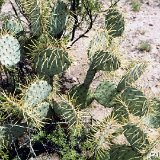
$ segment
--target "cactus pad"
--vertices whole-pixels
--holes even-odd
[[[74,125],[75,123],[76,125],[77,118],[76,111],[73,106],[66,102],[61,102],[59,103],[54,106],[54,110],[56,114],[62,117],[69,125],[70,126]]]
[[[147,100],[143,93],[140,91],[134,88],[128,88],[122,93],[121,98],[122,100],[128,108],[129,112],[135,115],[136,116],[143,116],[147,111]]]
[[[113,99],[116,94],[116,90],[117,86],[114,84],[108,81],[103,81],[105,82],[100,83],[97,88],[94,94],[95,99],[102,105],[106,107],[112,107],[113,103],[112,104],[113,100]]]
[[[19,20],[13,19],[9,19],[11,20],[7,20],[3,25],[3,27],[4,29],[16,34],[17,34],[23,31],[23,28],[20,22],[17,21]]]
[[[54,48],[56,49],[48,49],[43,52],[36,54],[34,61],[35,61],[35,65],[36,71],[40,74],[51,76],[53,76],[62,72],[66,70],[70,66],[71,62],[68,56],[68,53],[63,50],[59,48]]]
[[[108,52],[102,51],[97,51],[93,56],[91,60],[91,64],[92,68],[98,71],[100,70],[105,71],[113,71],[119,68],[120,67],[120,63],[117,57]]]
[[[43,120],[44,119],[47,117],[49,109],[50,104],[47,102],[43,102],[41,103],[34,108],[33,112],[37,115],[38,115],[39,119]]]
[[[123,76],[118,85],[117,88],[118,91],[122,91],[124,89],[129,86],[132,86],[130,85],[134,82],[143,74],[146,67],[146,64],[144,63],[140,63],[142,64],[139,64],[134,67],[124,76]]]
[[[63,33],[63,31],[64,31],[67,19],[68,12],[67,10],[67,6],[63,1],[59,0],[58,0],[55,6],[52,11],[51,15],[50,30],[51,35],[56,38],[60,38]]]
[[[149,111],[147,115],[143,117],[143,122],[148,126],[152,128],[160,128],[160,101],[158,100],[154,100],[152,101],[153,105],[152,104],[151,109],[150,113]]]
[[[108,44],[107,40],[108,42],[107,37],[108,39],[107,34],[104,30],[103,32],[98,32],[93,38],[90,43],[90,45],[88,51],[88,57],[91,59],[94,54],[98,51],[102,51],[103,50],[105,51],[107,48]]]
[[[44,2],[37,0],[26,0],[28,1],[20,0],[16,0],[16,2],[18,5],[22,10],[29,21],[30,29],[33,36],[40,36],[42,32],[43,29],[42,29],[45,25],[45,24],[41,22],[45,22],[43,21],[44,11],[42,11],[46,8],[45,3],[47,2],[43,1]],[[44,18],[47,19],[47,17]],[[42,7],[43,5],[43,9]]]
[[[8,127],[8,132],[7,133],[10,139],[13,139],[14,136],[15,139],[23,135],[26,129],[23,125],[22,127],[19,123],[19,125],[6,125],[7,129]]]
[[[6,34],[4,36],[3,34],[0,38],[0,60],[1,64],[7,67],[10,67],[17,64],[20,60],[20,45],[17,39],[12,36],[13,35]]]
[[[31,85],[28,89],[25,94],[24,101],[24,105],[27,106],[34,106],[41,102],[45,99],[47,98],[50,93],[52,89],[52,87],[46,82],[48,81],[40,80],[38,81],[37,81],[31,84]]]
[[[110,36],[111,35],[113,37],[117,37],[121,36],[124,30],[124,16],[123,18],[122,14],[120,14],[118,10],[114,8],[109,8],[106,13],[105,20],[105,22],[106,28]]]
[[[129,114],[127,110],[124,106],[116,105],[113,107],[112,114],[115,120],[116,118],[117,122],[121,123],[125,123],[128,122],[129,118]]]
[[[86,107],[92,103],[93,99],[91,91],[87,89],[85,85],[83,84],[81,85],[77,85],[72,88],[71,89],[69,92],[69,96],[72,97],[70,98],[74,100],[76,106],[78,106],[82,109]]]
[[[159,115],[155,114],[148,114],[150,115],[145,115],[147,116],[143,117],[143,122],[148,126],[151,128],[160,128],[160,113]]]
[[[146,149],[149,144],[149,142],[147,138],[147,136],[140,128],[133,124],[129,124],[123,127],[125,131],[124,130],[124,134],[131,146],[136,150],[141,153],[144,153]]]
[[[110,151],[110,160],[143,160],[143,158],[135,151],[130,147],[125,145],[116,145],[112,147]]]

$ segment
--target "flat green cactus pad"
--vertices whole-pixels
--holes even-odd
[[[56,49],[48,49],[43,52],[39,53],[36,55],[34,60],[35,62],[35,67],[36,71],[40,74],[51,76],[53,76],[62,72],[66,70],[70,66],[71,62],[68,56],[68,53],[63,50],[59,48],[54,48]]]
[[[20,60],[20,45],[17,39],[12,36],[13,35],[6,34],[1,36],[0,37],[0,63],[5,66],[8,67],[10,67],[16,65]]]
[[[14,138],[16,139],[17,138],[23,135],[26,129],[24,126],[18,125],[6,125],[6,126],[8,130],[8,132],[7,133],[10,139],[10,140]]]
[[[148,142],[147,136],[140,128],[133,124],[129,124],[123,127],[125,131],[124,130],[124,134],[128,141],[134,149],[141,153],[141,152],[144,153],[148,145],[149,145],[149,140]]]
[[[116,91],[117,86],[114,84],[108,81],[103,81],[105,82],[100,83],[96,89],[95,93],[94,94],[95,99],[102,105],[106,107],[112,107],[113,105],[113,99],[117,92]]]
[[[144,117],[143,118],[143,122],[148,126],[152,128],[160,128],[160,113],[159,115],[155,114],[150,114]]]
[[[160,128],[160,101],[158,100],[154,100],[152,101],[153,105],[151,107],[151,111],[146,115],[142,118],[144,123],[148,126],[152,128]]]
[[[117,105],[114,106],[112,112],[113,117],[118,121],[116,122],[123,123],[124,123],[128,122],[129,118],[129,114],[127,109],[123,106],[117,104]]]
[[[82,109],[85,108],[92,103],[93,99],[93,98],[92,94],[90,90],[88,90],[84,84],[80,84],[82,85],[77,85],[72,88],[71,89],[69,92],[69,94],[70,98],[74,100],[76,106],[80,106],[78,107]]]
[[[46,82],[48,81],[40,80],[38,81],[37,81],[31,84],[31,85],[28,89],[25,94],[24,101],[24,106],[34,106],[38,104],[48,97],[52,89],[52,87]]]
[[[29,26],[31,31],[31,35],[36,36],[40,36],[42,34],[43,28],[46,24],[46,21],[48,17],[46,15],[46,10],[49,11],[49,10],[46,5],[47,2],[48,4],[48,1],[36,0],[26,0],[28,1],[22,0],[16,0],[16,2],[20,7],[23,11],[29,22]]]
[[[67,6],[63,1],[59,0],[58,0],[52,11],[51,16],[50,28],[50,32],[52,36],[56,38],[60,38],[63,33],[63,32],[65,28],[66,23],[68,14],[67,7]]]
[[[76,125],[77,119],[77,114],[75,108],[73,106],[66,102],[61,102],[55,105],[54,106],[53,108],[56,114],[63,118],[69,125],[70,126],[74,125],[75,123]]]
[[[143,92],[140,91],[134,88],[127,88],[127,90],[126,88],[122,94],[121,93],[121,97],[122,101],[126,104],[124,105],[127,106],[130,113],[134,114],[136,116],[143,116],[147,111],[147,100],[143,93]]]
[[[140,63],[142,64],[139,64],[133,67],[127,74],[123,76],[118,85],[117,88],[118,91],[121,91],[127,87],[131,86],[133,82],[135,82],[144,72],[146,68],[146,64],[144,63]]]
[[[35,112],[36,115],[38,115],[39,119],[43,120],[44,119],[47,117],[49,109],[50,104],[47,102],[43,102],[41,103],[34,108],[33,113]]]
[[[19,32],[23,31],[23,28],[21,24],[22,23],[17,22],[19,21],[15,19],[9,19],[11,20],[7,20],[3,25],[3,27],[6,31],[7,30],[16,34],[21,33]]]
[[[110,151],[110,160],[143,160],[143,158],[134,150],[130,147],[125,145],[116,145],[112,147]]]
[[[103,32],[98,32],[93,38],[90,43],[88,51],[88,56],[90,60],[92,60],[92,56],[98,51],[103,51],[101,50],[105,51],[107,49],[108,43],[108,39],[107,34],[104,30]]]
[[[121,36],[124,30],[124,17],[119,12],[116,8],[109,8],[106,13],[105,20],[105,22],[106,28],[110,36],[111,35],[113,37],[117,37]]]
[[[98,70],[107,71],[113,71],[119,68],[120,67],[120,63],[117,57],[111,53],[110,53],[106,51],[97,51],[93,56],[91,62],[91,64],[92,68],[98,71]]]

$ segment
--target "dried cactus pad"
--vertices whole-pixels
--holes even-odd
[[[1,64],[7,67],[10,67],[17,64],[20,60],[20,45],[17,39],[11,35],[7,34],[0,36],[0,60]]]
[[[48,81],[40,80],[38,81],[37,81],[31,84],[31,85],[28,89],[25,95],[24,100],[25,101],[24,104],[26,106],[34,106],[38,104],[48,97],[49,93],[51,92],[52,88],[47,82]]]

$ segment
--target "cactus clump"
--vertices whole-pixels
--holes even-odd
[[[1,64],[5,66],[6,67],[10,67],[16,65],[20,60],[20,45],[17,39],[11,35],[9,34],[5,34],[0,36],[0,51],[1,49],[0,56],[0,60]]]

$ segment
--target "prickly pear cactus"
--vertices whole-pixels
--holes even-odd
[[[95,92],[94,95],[95,99],[102,105],[106,107],[112,107],[113,105],[113,97],[116,96],[116,92],[117,94],[116,90],[117,86],[114,84],[108,81],[103,81],[105,82],[100,83],[98,87],[97,87]]]
[[[17,138],[23,135],[26,130],[25,126],[21,126],[20,124],[18,125],[6,125],[8,131],[7,134],[10,140],[16,139]]]
[[[2,34],[0,37],[0,63],[6,67],[11,67],[17,64],[20,60],[20,45],[17,39],[11,35],[9,34]]]
[[[34,106],[33,113],[33,114],[37,115],[39,119],[43,120],[44,119],[47,117],[50,105],[48,102],[43,102],[39,104],[35,107]]]
[[[123,124],[128,122],[129,120],[129,113],[126,107],[125,107],[120,104],[115,104],[117,105],[114,105],[112,112],[113,117],[115,118],[118,123]]]
[[[127,87],[131,86],[133,82],[134,82],[144,73],[144,69],[145,70],[147,65],[145,63],[141,63],[137,65],[130,70],[127,74],[123,76],[118,85],[117,88],[118,91],[121,91]]]
[[[110,151],[110,160],[143,160],[143,157],[135,151],[132,149],[132,147],[125,145],[116,145],[112,147]]]
[[[43,80],[39,80],[35,82],[31,84],[31,85],[26,92],[24,98],[24,106],[28,107],[30,106],[34,106],[38,104],[48,97],[52,89],[52,87],[47,83],[48,82]]]
[[[160,101],[158,100],[153,100],[152,103],[151,107],[151,111],[146,114],[142,119],[143,121],[148,127],[153,128],[159,128],[160,126]]]
[[[3,28],[8,31],[13,33],[17,34],[23,31],[24,30],[23,27],[19,21],[15,19],[11,19],[7,20],[3,25]]]
[[[42,10],[41,5],[42,7],[42,1],[36,0],[30,0],[26,1],[22,0],[16,0],[16,2],[24,13],[28,20],[29,20],[31,32],[32,32],[33,36],[40,36],[42,32],[42,23],[41,25],[42,19]],[[43,1],[43,5],[45,4]]]
[[[126,88],[122,94],[121,93],[121,98],[127,108],[128,108],[129,112],[136,116],[140,116],[140,117],[144,115],[147,111],[148,106],[147,105],[147,100],[143,93],[140,91],[134,88]]]
[[[149,145],[149,140],[147,138],[147,134],[143,132],[140,128],[133,124],[126,124],[128,125],[124,126],[124,134],[128,141],[135,150],[140,153],[145,153],[145,151]]]
[[[106,51],[97,51],[93,56],[91,60],[91,64],[92,68],[98,71],[100,70],[105,71],[113,71],[119,68],[120,67],[120,63],[117,57],[110,53]]]
[[[106,13],[105,20],[106,30],[107,30],[109,35],[113,37],[117,37],[122,36],[122,34],[124,30],[124,18],[120,12],[119,14],[119,11],[115,8],[109,8]]]
[[[51,76],[53,76],[62,72],[66,70],[70,66],[71,62],[68,56],[68,53],[62,49],[58,48],[54,48],[56,49],[47,49],[44,51],[35,55],[34,62],[35,60],[35,67],[36,71],[40,74]]]
[[[68,14],[67,6],[63,1],[59,0],[58,0],[53,9],[51,13],[51,19],[50,17],[51,21],[49,26],[50,28],[50,33],[53,37],[58,38],[60,38],[62,35],[65,28]]]
[[[88,56],[90,60],[92,56],[98,51],[106,51],[109,44],[107,43],[109,43],[108,40],[108,36],[106,32],[104,31],[99,31],[93,38],[90,43],[88,51]]]
[[[69,92],[69,94],[70,98],[74,99],[75,105],[82,109],[88,107],[86,106],[90,105],[93,100],[93,96],[90,90],[83,84],[79,85],[77,85],[72,88],[71,89]]]
[[[77,113],[75,108],[70,104],[66,102],[61,102],[57,104],[55,102],[55,104],[53,108],[56,114],[63,118],[68,124],[70,126],[75,125],[77,120]]]

